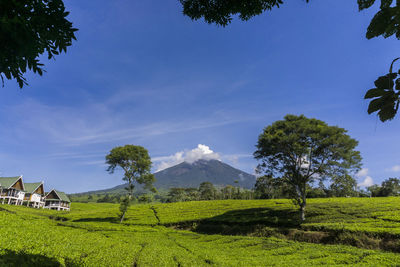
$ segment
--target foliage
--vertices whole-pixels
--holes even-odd
[[[399,196],[400,194],[400,179],[396,178],[390,178],[382,182],[381,186],[375,185],[371,186],[367,188],[370,193],[372,197],[380,197],[395,196]]]
[[[377,197],[381,196],[381,187],[378,185],[372,185],[367,188],[367,190],[370,194],[371,197]]]
[[[208,182],[204,182],[197,188],[170,188],[167,198],[165,202],[174,202],[191,201],[208,200],[231,199],[253,199],[254,195],[253,191],[230,185],[223,187],[215,187],[212,183]]]
[[[279,179],[290,186],[290,197],[299,205],[302,220],[304,220],[304,214],[306,206],[307,185],[315,181],[329,178],[338,175],[345,175],[352,172],[356,172],[360,168],[361,160],[360,152],[354,150],[358,143],[356,140],[347,135],[345,129],[334,126],[328,126],[326,123],[316,119],[309,119],[304,116],[286,115],[284,120],[274,122],[273,124],[265,128],[263,132],[259,137],[257,145],[257,149],[254,154],[255,158],[262,162],[258,165],[258,170]]]
[[[396,58],[392,63],[388,74],[379,77],[375,82],[375,88],[368,90],[364,98],[367,99],[372,99],[369,104],[368,111],[369,114],[376,112],[382,122],[393,119],[397,113],[399,108],[400,100],[400,78],[398,78],[400,71],[397,73],[392,72],[394,62],[400,58]]]
[[[120,218],[122,222],[131,200],[133,196],[134,183],[143,184],[147,187],[155,191],[154,187],[151,185],[154,183],[155,179],[151,172],[151,167],[152,163],[149,155],[147,150],[141,146],[127,145],[121,147],[114,147],[106,157],[106,163],[109,166],[107,170],[109,173],[113,173],[117,167],[121,168],[124,172],[123,180],[128,182],[126,189],[128,192],[128,197],[124,199],[121,203],[120,209],[121,213]]]
[[[73,28],[71,22],[65,18],[70,14],[65,9],[64,4],[62,0],[10,0],[6,1],[0,1],[0,76],[4,85],[4,77],[10,80],[15,78],[21,89],[27,82],[23,75],[28,69],[40,75],[44,72],[43,65],[38,58],[46,52],[48,59],[51,59],[63,52],[67,52],[67,47],[72,44],[72,40],[76,40],[75,33],[77,29]]]
[[[320,187],[313,187],[307,184],[306,189],[307,198],[323,198],[328,197],[328,195],[329,191],[324,187],[318,186]],[[321,182],[322,184],[322,181]]]
[[[149,194],[141,194],[138,198],[138,202],[141,203],[151,203],[153,200],[153,196]]]
[[[382,196],[396,196],[400,195],[400,180],[397,178],[390,178],[382,182]]]
[[[210,200],[215,199],[215,196],[217,191],[212,183],[208,182],[204,182],[200,184],[199,189],[200,199],[203,200]]]
[[[338,197],[355,196],[358,194],[357,191],[357,181],[351,176],[347,174],[342,175],[334,176],[331,179],[332,182],[330,186],[330,193],[334,196]]]
[[[254,187],[255,194],[255,198],[260,199],[286,198],[289,196],[287,194],[288,190],[287,185],[280,179],[273,178],[271,175],[264,175],[266,176],[259,177],[257,178],[256,183]]]
[[[118,196],[111,196],[108,194],[104,195],[106,196],[97,199],[97,203],[119,203],[120,201],[120,196],[116,195]],[[93,199],[93,197],[94,196],[90,195],[88,196],[88,200]]]
[[[168,202],[172,202],[189,201],[193,201],[198,200],[200,199],[200,195],[198,189],[194,188],[171,188],[168,193]]]
[[[283,238],[230,235],[208,235],[182,230],[176,230],[165,226],[172,223],[206,220],[213,220],[215,226],[226,223],[246,225],[263,222],[272,225],[276,217],[280,223],[288,219],[290,214],[285,211],[295,211],[295,206],[288,200],[221,200],[219,201],[201,201],[151,205],[147,204],[131,205],[124,224],[114,223],[110,217],[114,217],[118,205],[105,203],[93,204],[73,203],[71,212],[61,212],[46,210],[39,210],[18,206],[1,205],[0,220],[0,265],[5,258],[8,265],[15,263],[19,266],[43,265],[45,262],[53,266],[206,266],[210,265],[223,266],[263,266],[267,265],[286,266],[346,265],[357,266],[395,266],[400,260],[399,254],[340,245],[324,245],[290,241]],[[361,238],[363,232],[368,235],[400,236],[400,198],[353,198],[313,199],[309,201],[309,210],[312,214],[300,228],[307,230],[316,230],[337,231],[339,239],[348,239],[355,234]]]
[[[183,7],[183,13],[192,19],[195,20],[202,18],[208,23],[214,23],[223,26],[227,26],[232,20],[232,16],[238,14],[241,20],[246,21],[257,15],[262,14],[265,10],[270,10],[275,7],[280,7],[284,0],[250,0],[246,1],[234,0],[229,1],[219,0],[180,0]]]
[[[128,209],[131,204],[131,198],[129,196],[125,196],[127,197],[124,197],[120,204],[119,209],[120,212],[119,216],[118,216],[121,221],[122,222]]]

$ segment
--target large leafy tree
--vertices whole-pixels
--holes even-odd
[[[300,217],[303,222],[305,217],[307,190],[307,187],[318,180],[324,180],[335,176],[348,174],[357,172],[361,166],[361,157],[359,152],[355,150],[359,142],[347,135],[345,129],[334,126],[328,126],[325,122],[315,119],[311,119],[304,116],[286,115],[284,120],[277,121],[265,128],[258,138],[257,149],[254,154],[255,158],[259,160],[258,171],[271,176],[287,184],[290,188],[290,193],[291,197],[300,208]]]
[[[203,182],[199,185],[199,189],[198,190],[200,195],[200,199],[203,200],[211,200],[215,199],[215,198],[217,191],[213,184],[209,182]]]
[[[41,55],[46,54],[48,59],[52,59],[61,52],[66,52],[68,46],[72,45],[72,40],[76,40],[75,33],[77,31],[67,19],[69,12],[66,11],[62,0],[0,0],[0,77],[4,85],[4,78],[16,80],[21,89],[27,82],[24,76],[28,69],[40,75],[44,72],[43,65],[39,59]]]
[[[398,196],[400,193],[400,179],[396,178],[390,178],[382,182],[382,195],[385,196]]]
[[[357,183],[355,179],[351,176],[347,174],[343,175],[341,175],[333,176],[331,179],[332,183],[331,183],[329,188],[332,195],[337,197],[356,196],[357,194]]]
[[[114,147],[106,157],[106,163],[108,166],[107,172],[112,173],[118,168],[122,169],[124,173],[123,180],[127,182],[127,188],[128,196],[121,202],[120,209],[121,212],[120,217],[121,222],[122,222],[133,197],[133,194],[135,183],[142,184],[147,188],[155,192],[153,185],[155,179],[151,171],[152,162],[147,150],[141,146],[129,145]]]
[[[282,0],[180,0],[183,8],[183,13],[192,19],[197,20],[203,18],[208,23],[213,23],[224,27],[231,23],[233,16],[237,15],[241,20],[246,21],[257,15],[274,8],[278,8],[285,2]],[[393,72],[391,67],[389,73],[378,78],[375,82],[376,88],[369,90],[365,96],[365,99],[372,99],[369,105],[368,112],[369,114],[377,112],[381,121],[385,121],[393,119],[398,111],[400,99],[400,80],[393,81],[399,76],[400,72]],[[387,38],[393,36],[400,40],[400,1],[388,0],[380,0],[380,4],[379,9],[372,19],[366,31],[366,38],[370,39],[381,36]],[[357,0],[358,6],[360,11],[370,8],[379,1],[375,0]]]
[[[276,197],[276,196],[280,196],[280,182],[276,179],[274,178],[270,175],[266,175],[264,176],[258,177],[254,186],[254,191],[256,198],[263,199],[272,199]]]

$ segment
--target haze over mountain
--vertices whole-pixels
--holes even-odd
[[[246,188],[251,188],[255,185],[256,178],[255,176],[237,169],[221,161],[212,159],[209,160],[201,159],[192,163],[184,162],[179,164],[155,173],[156,182],[154,186],[158,189],[166,189],[174,187],[198,187],[203,182],[207,181],[219,186],[230,185],[236,185],[235,181],[238,181],[238,186]],[[126,183],[109,189],[86,192],[89,193],[120,193],[125,192]]]

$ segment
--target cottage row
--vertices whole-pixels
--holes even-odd
[[[0,204],[21,205],[25,205],[29,207],[38,208],[43,208],[57,210],[70,210],[70,201],[67,195],[63,192],[54,189],[49,192],[45,193],[44,188],[43,182],[31,183],[24,183],[21,175],[18,177],[0,177]]]

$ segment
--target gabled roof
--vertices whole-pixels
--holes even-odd
[[[43,183],[42,182],[39,182],[35,183],[24,183],[25,190],[26,192],[31,194],[35,192],[37,188],[38,189]]]
[[[60,198],[58,199],[66,202],[71,202],[67,195],[63,192],[53,189],[54,190],[52,190],[48,193],[46,195],[46,200],[50,200],[51,199],[47,199],[47,196],[53,192]]]
[[[0,177],[0,186],[3,188],[8,189],[14,185],[19,179],[22,179],[22,176],[18,176],[16,177]],[[24,183],[22,183],[23,189],[24,187]]]

